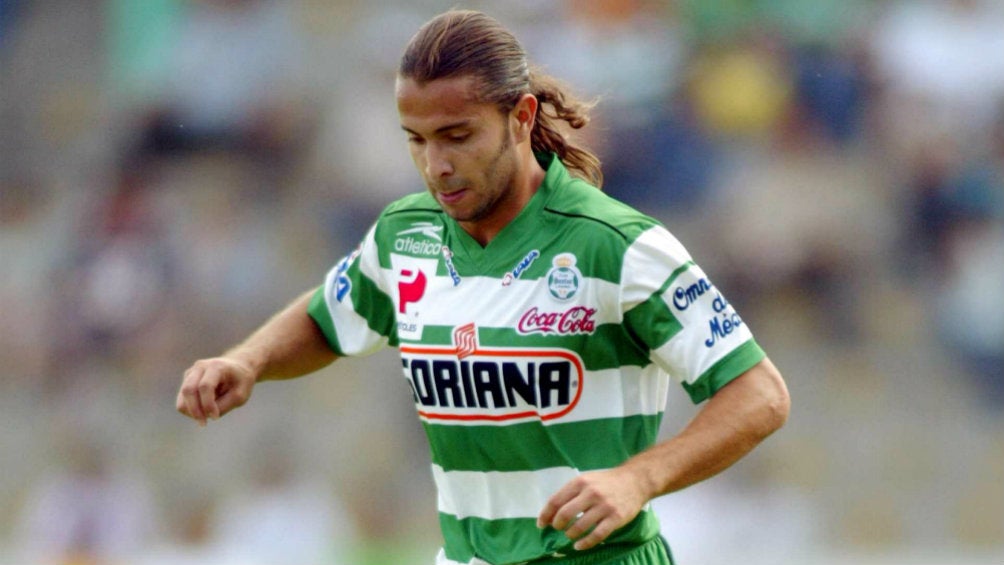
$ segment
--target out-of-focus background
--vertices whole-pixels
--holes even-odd
[[[452,5],[484,9],[512,28],[538,64],[599,104],[585,140],[604,160],[608,191],[664,221],[729,297],[786,377],[795,403],[788,426],[728,473],[655,502],[680,564],[1004,564],[1004,2],[975,0],[735,0],[423,1],[305,0],[0,0],[0,562],[16,564],[430,564],[439,540],[427,450],[393,351],[339,363],[303,380],[259,386],[248,405],[203,430],[174,412],[174,394],[187,365],[230,347],[296,295],[317,283],[392,198],[423,189],[409,160],[392,96],[398,55],[419,24]],[[671,390],[664,433],[678,430],[696,411],[681,390]]]

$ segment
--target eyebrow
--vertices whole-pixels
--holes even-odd
[[[469,127],[473,120],[466,119],[461,121],[445,125],[436,129],[433,133],[438,134],[444,133],[450,130],[467,127]],[[401,125],[402,130],[411,134],[420,135],[420,134],[403,125]]]

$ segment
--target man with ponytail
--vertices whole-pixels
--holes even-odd
[[[400,348],[404,375],[429,441],[444,545],[436,559],[438,565],[572,564],[665,565],[673,561],[649,501],[716,475],[736,462],[786,421],[790,402],[783,379],[735,310],[677,240],[659,222],[601,193],[600,160],[565,135],[588,124],[589,105],[573,97],[559,82],[532,69],[517,38],[495,20],[479,12],[453,10],[431,19],[413,36],[402,57],[395,86],[400,121],[413,160],[428,189],[388,205],[355,251],[332,268],[322,286],[303,295],[243,342],[220,357],[198,361],[184,374],[176,409],[203,424],[246,402],[256,381],[296,377],[320,369],[341,356],[368,354],[387,345]],[[667,440],[656,442],[669,386],[675,380],[702,408],[688,425]]]

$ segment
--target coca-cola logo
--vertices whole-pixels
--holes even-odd
[[[591,334],[595,331],[596,323],[593,317],[597,310],[583,306],[577,306],[562,312],[541,312],[535,306],[522,315],[517,326],[517,332],[521,334],[529,334],[536,333],[566,335]]]

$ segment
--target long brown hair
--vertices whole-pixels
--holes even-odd
[[[529,93],[535,96],[539,103],[531,140],[532,149],[537,152],[554,152],[571,172],[598,187],[602,186],[603,178],[599,159],[590,151],[574,144],[562,132],[562,121],[571,129],[581,129],[590,122],[588,112],[594,104],[581,101],[569,93],[567,87],[556,79],[529,67],[525,51],[514,35],[494,19],[480,12],[464,10],[452,10],[439,15],[422,26],[409,43],[402,57],[398,72],[399,76],[423,83],[442,78],[469,75],[478,77],[479,100],[495,104],[504,112],[510,111],[522,95]]]

